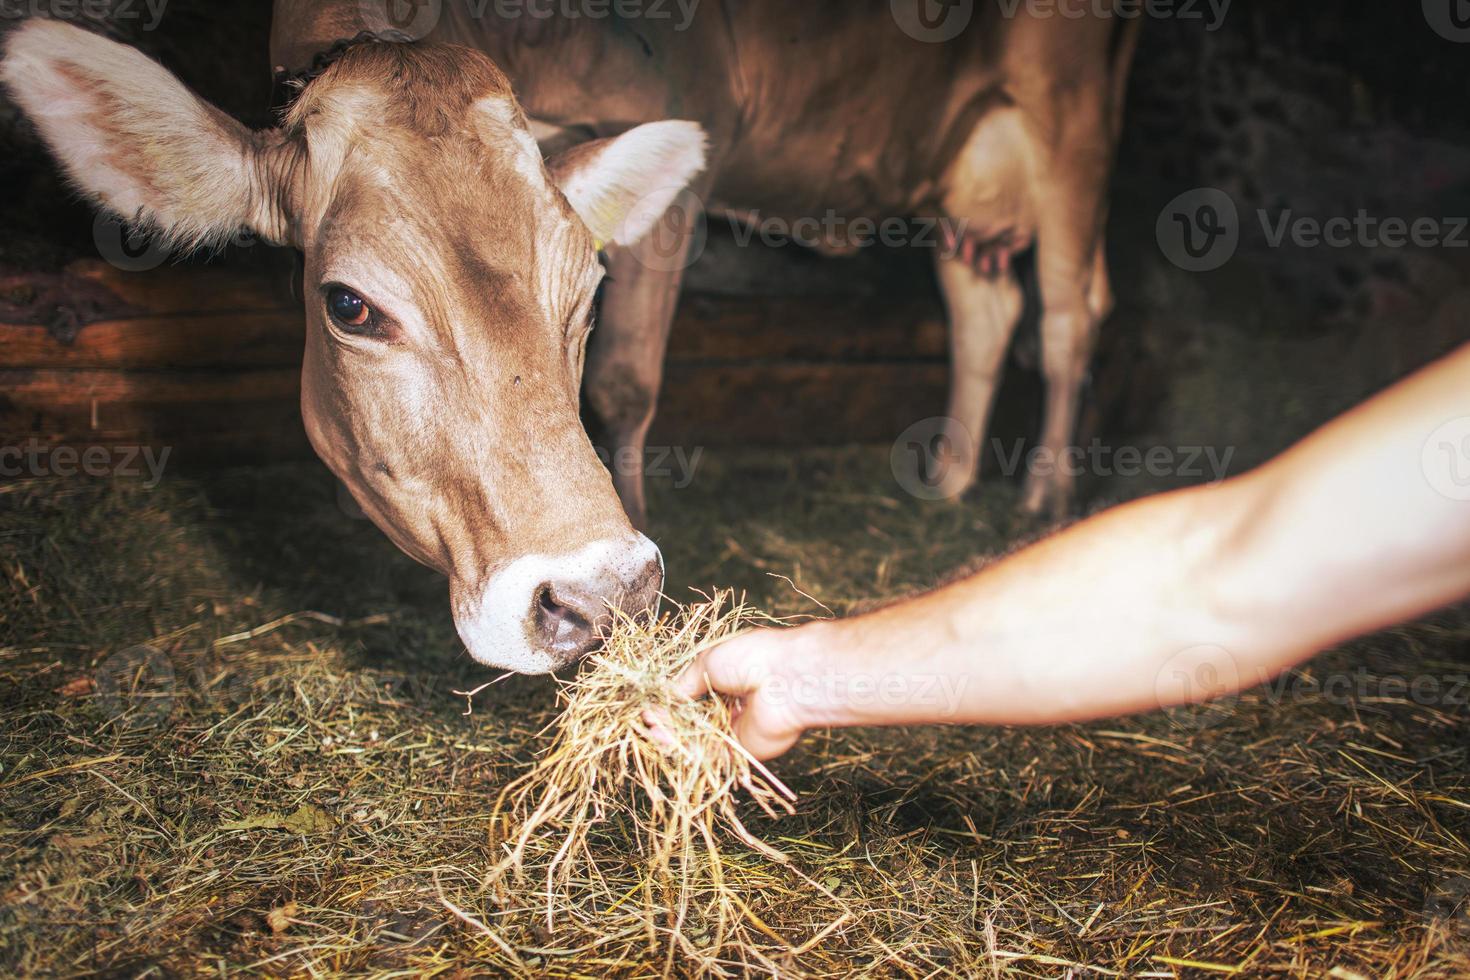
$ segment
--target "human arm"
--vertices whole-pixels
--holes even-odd
[[[834,726],[928,724],[1052,724],[1115,716],[1202,700],[1254,686],[1338,642],[1426,613],[1470,594],[1470,347],[1463,348],[1334,421],[1267,465],[1234,480],[1137,501],[1100,514],[939,590],[852,619],[747,634],[705,653],[677,682],[691,698],[714,690],[742,701],[736,736],[762,759],[784,753],[806,728]]]

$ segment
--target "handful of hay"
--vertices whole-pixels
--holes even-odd
[[[649,626],[621,618],[605,646],[563,690],[565,705],[552,746],[529,773],[505,788],[497,801],[493,827],[504,859],[491,871],[490,882],[511,902],[532,886],[544,902],[548,929],[555,929],[561,916],[610,928],[614,912],[641,909],[640,926],[651,944],[669,936],[669,949],[706,962],[734,938],[733,925],[751,912],[727,881],[722,841],[737,840],[769,860],[784,863],[786,857],[751,834],[736,811],[741,792],[772,817],[793,811],[794,794],[743,749],[732,734],[731,706],[717,696],[693,703],[672,690],[672,681],[703,651],[728,639],[759,618],[725,592]],[[662,746],[650,739],[645,719],[650,710],[659,715],[674,744]]]

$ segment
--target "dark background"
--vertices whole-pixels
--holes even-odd
[[[1084,435],[1239,446],[1243,463],[1262,458],[1321,421],[1470,336],[1466,249],[1269,249],[1261,239],[1254,209],[1326,218],[1367,210],[1379,218],[1470,215],[1470,126],[1464,106],[1470,47],[1435,34],[1419,3],[1276,3],[1236,0],[1217,31],[1199,19],[1157,18],[1147,21],[1132,84],[1108,241],[1120,307],[1102,337]],[[659,434],[665,441],[713,445],[798,440],[805,443],[884,442],[911,423],[943,410],[944,342],[928,256],[909,251],[830,261],[793,249],[736,248],[717,224],[706,257],[690,271],[684,318],[715,325],[697,337],[681,320]],[[144,17],[98,25],[157,56],[202,95],[255,126],[270,124],[269,3],[172,0],[157,32],[141,31]],[[61,185],[51,162],[12,107],[0,101],[0,181],[5,188],[0,274],[51,272],[78,258],[96,258],[91,212]],[[1191,275],[1169,265],[1154,239],[1154,221],[1171,197],[1195,186],[1219,187],[1237,200],[1245,227],[1240,255],[1219,272]],[[1034,332],[1022,328],[999,410],[996,434],[1030,435],[1040,415]],[[186,261],[289,275],[291,258],[278,250],[252,247]],[[851,309],[869,309],[890,327],[881,344],[855,343]],[[741,360],[760,356],[780,369],[763,376]],[[772,299],[798,298],[798,306],[741,306]],[[794,339],[777,351],[771,330]],[[31,310],[33,322],[47,322],[49,310]]]

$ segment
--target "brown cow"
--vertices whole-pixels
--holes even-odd
[[[1094,333],[1110,302],[1100,237],[1132,31],[1110,20],[987,11],[948,43],[926,43],[901,31],[903,0],[817,3],[707,1],[684,8],[689,20],[615,14],[627,4],[596,4],[608,17],[539,16],[537,0],[337,0],[279,3],[271,42],[276,65],[307,80],[279,128],[254,134],[199,100],[138,52],[57,22],[31,22],[10,35],[0,76],[79,186],[101,205],[188,246],[220,240],[241,226],[305,253],[308,296],[302,408],[314,446],[371,518],[408,554],[450,576],[456,625],[477,661],[529,673],[556,669],[592,649],[611,604],[633,613],[655,601],[662,573],[656,548],[632,529],[577,417],[585,354],[590,405],[623,445],[643,449],[693,215],[672,205],[687,186],[718,209],[801,217],[829,210],[850,218],[915,214],[961,218],[970,235],[939,268],[953,317],[955,369],[948,490],[972,483],[995,380],[1022,302],[1009,257],[1036,242],[1044,306],[1042,328],[1049,397],[1045,442],[1057,450],[1069,441]],[[587,347],[602,247],[612,268],[600,327]],[[1066,502],[1067,484],[1032,481],[1025,500],[1032,509]],[[647,233],[660,219],[680,232],[672,262]],[[618,487],[636,521],[644,519],[641,476]],[[545,163],[531,133],[572,147]],[[306,73],[328,51],[329,66]]]
[[[711,136],[711,163],[692,188],[716,212],[796,221],[834,214],[850,229],[857,220],[921,215],[966,232],[956,249],[935,248],[936,264],[950,314],[954,379],[949,409],[951,454],[939,490],[953,496],[972,486],[1003,359],[1024,302],[1010,259],[1035,244],[1043,309],[1040,323],[1048,394],[1043,443],[1058,459],[1071,440],[1097,328],[1113,306],[1103,244],[1108,189],[1139,20],[1096,15],[1094,5],[958,0],[694,0],[686,5],[643,0],[601,4],[610,16],[595,18],[596,0],[346,0],[336,3],[278,3],[272,44],[277,66],[297,71],[335,38],[388,29],[469,45],[490,55],[509,75],[537,133],[552,144],[617,134],[631,125],[669,118],[696,119]],[[664,237],[610,250],[610,280],[588,359],[587,399],[615,445],[639,461],[656,406],[668,333],[676,305],[694,210],[684,205],[663,219]],[[1073,485],[1065,467],[1050,475],[1032,474],[1022,503],[1029,512],[1068,510]],[[617,487],[636,525],[646,519],[642,472],[619,468]],[[927,24],[925,13],[961,20]],[[835,252],[852,246],[844,239],[828,243]]]

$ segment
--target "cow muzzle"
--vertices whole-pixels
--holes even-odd
[[[554,556],[526,555],[495,572],[477,594],[454,594],[455,624],[473,659],[487,666],[524,674],[544,674],[567,667],[599,648],[618,613],[634,616],[656,613],[663,580],[663,562],[656,545],[640,533],[593,542],[572,553]]]

